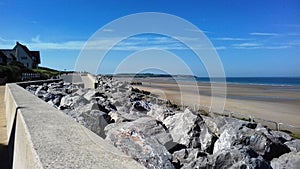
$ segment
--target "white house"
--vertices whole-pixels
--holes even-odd
[[[40,64],[40,52],[38,51],[30,51],[26,46],[21,44],[18,42],[16,42],[16,44],[14,48],[12,49],[0,49],[0,64],[5,65],[6,65],[12,62],[12,61],[16,61],[21,63],[26,67],[30,69],[33,69],[38,67],[38,64]]]

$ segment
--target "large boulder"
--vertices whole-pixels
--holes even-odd
[[[221,150],[230,148],[237,145],[242,145],[249,146],[252,148],[267,160],[269,161],[285,153],[291,152],[290,150],[284,143],[283,145],[282,139],[280,139],[282,135],[280,135],[280,138],[277,138],[278,134],[274,135],[270,132],[269,132],[267,128],[257,127],[259,128],[253,129],[255,127],[251,125],[248,125],[252,123],[238,123],[234,122],[235,125],[229,124],[225,125],[227,128],[220,129],[224,131],[220,135],[219,139],[215,142],[214,153],[215,153]]]
[[[156,119],[157,120],[161,121],[165,120],[168,116],[171,116],[175,114],[174,112],[163,106],[162,106],[155,104],[151,106],[151,110],[147,112],[147,115],[152,117]]]
[[[248,147],[242,147],[232,147],[228,149],[224,149],[214,154],[210,157],[212,162],[212,168],[222,169],[233,168],[241,168],[262,169],[271,169],[271,166],[258,154],[255,151]]]
[[[109,120],[110,122],[110,117],[105,113],[101,111],[97,110],[90,110],[92,111],[85,112],[80,114],[79,118],[77,119],[80,124],[81,124],[92,131],[98,135],[103,138],[105,138],[105,134],[104,129],[108,124]]]
[[[176,113],[172,116],[167,117],[163,122],[168,129],[173,138],[173,142],[179,144],[183,145],[189,148],[201,148],[201,150],[211,153],[213,149],[214,145],[214,144],[217,139],[216,135],[212,133],[203,120],[200,115],[196,115],[192,113],[188,108],[184,112]]]
[[[188,148],[186,149],[182,149],[173,153],[173,164],[174,164],[176,168],[186,169],[197,168],[212,168],[212,164],[211,160],[208,155],[208,154],[204,152],[199,149]]]
[[[143,117],[131,122],[115,123],[109,124],[105,129],[106,135],[105,139],[109,141],[119,149],[148,168],[174,168],[171,162],[173,157],[171,155],[163,145],[172,141],[170,134],[166,131],[163,125],[154,119],[149,117]]]
[[[288,146],[290,150],[296,152],[300,152],[300,140],[298,139],[294,140],[293,140],[285,142],[284,144]]]
[[[279,157],[280,158],[275,158],[271,161],[271,165],[273,169],[298,169],[300,166],[300,152],[291,152],[286,154],[285,154]]]
[[[78,95],[67,95],[61,98],[61,102],[59,107],[61,110],[68,109],[73,109],[80,106],[83,106],[89,103],[90,102],[83,97]]]

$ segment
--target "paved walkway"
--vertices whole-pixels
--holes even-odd
[[[5,86],[0,86],[0,168],[3,169],[8,169],[8,154],[7,139],[6,122],[5,107],[4,100],[5,90]]]

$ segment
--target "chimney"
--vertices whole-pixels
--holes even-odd
[[[16,45],[20,45],[20,44],[17,40]]]

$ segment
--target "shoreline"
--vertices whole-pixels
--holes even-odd
[[[256,117],[277,122],[296,126],[300,126],[300,86],[278,86],[235,84],[227,84],[227,92],[224,110]],[[151,93],[156,94],[163,98],[173,101],[177,104],[181,104],[182,102],[180,98],[181,96],[178,85],[177,86],[176,81],[165,78],[135,78],[134,81],[139,81],[143,83],[143,85],[137,85],[133,86],[143,90],[150,91]],[[195,104],[210,106],[211,102],[211,94],[210,90],[211,84],[204,82],[198,82],[199,96],[195,93],[186,92],[187,97],[185,97],[184,104],[190,106],[192,109]],[[191,83],[187,82],[180,82],[188,88]],[[200,100],[198,102],[196,98],[200,96]]]

